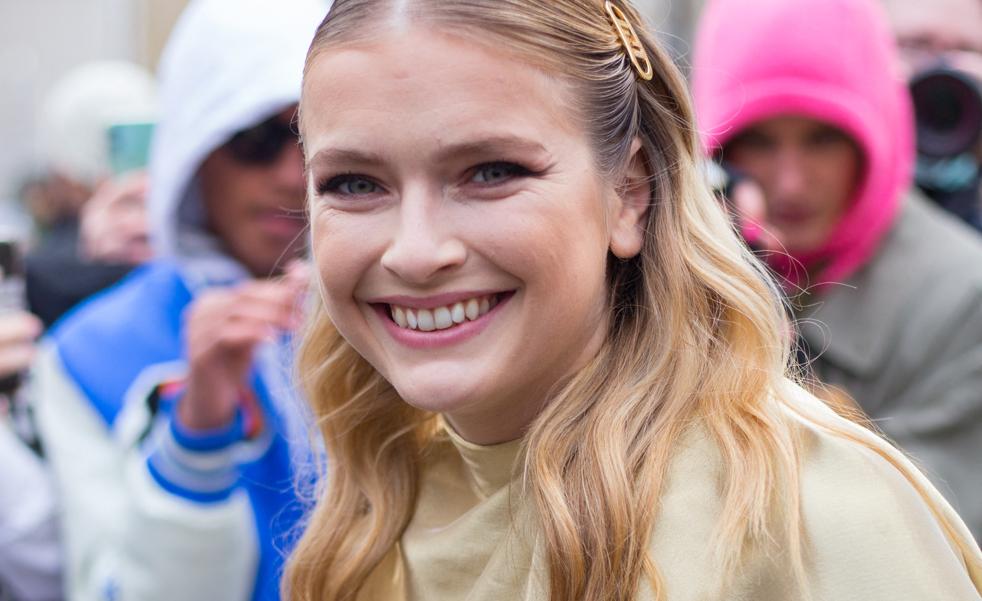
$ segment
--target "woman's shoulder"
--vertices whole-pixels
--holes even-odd
[[[942,497],[901,453],[877,435],[835,414],[819,400],[795,386],[788,393],[795,398],[779,405],[788,415],[782,422],[800,442],[798,477],[806,584],[813,599],[861,598],[866,600],[911,599],[978,600],[982,574],[971,576],[963,553],[932,512],[932,503],[956,528],[955,536],[972,537]],[[677,598],[712,598],[715,584],[704,575],[719,572],[720,564],[713,545],[724,509],[725,469],[720,448],[706,427],[695,423],[679,441],[659,504],[659,516],[653,532],[651,551],[670,588],[681,595]],[[782,599],[796,596],[794,579],[785,548],[757,546],[744,560],[737,581],[727,585],[733,599]],[[982,558],[976,545],[974,561],[982,566]]]
[[[819,400],[801,389],[794,389],[789,400],[790,426],[796,429],[802,442],[799,469],[800,494],[807,569],[815,598],[914,599],[978,599],[982,574],[975,573],[975,584],[967,564],[982,565],[982,556],[964,524],[924,475],[896,448],[874,433],[835,414]],[[968,542],[974,557],[966,557],[954,537]]]

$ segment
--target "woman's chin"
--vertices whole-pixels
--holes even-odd
[[[410,395],[400,394],[401,398],[410,405],[420,410],[434,413],[447,414],[456,413],[470,405],[472,400],[463,398],[458,395],[451,395],[435,393],[430,395],[421,394],[413,391]]]
[[[482,396],[479,387],[468,386],[463,383],[443,380],[445,381],[422,383],[417,381],[403,386],[397,384],[395,387],[401,398],[410,405],[424,411],[443,414],[460,412],[470,406],[480,405]]]
[[[408,360],[401,360],[391,356],[386,360],[376,363],[376,367],[406,403],[423,410],[442,413],[477,403],[493,394],[495,386],[494,370],[488,369],[488,363],[493,362],[493,357],[483,354],[479,357],[460,358],[455,356],[436,358],[413,357]]]

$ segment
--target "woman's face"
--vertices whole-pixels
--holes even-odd
[[[595,356],[606,333],[605,264],[609,248],[630,255],[640,246],[639,217],[598,174],[585,133],[568,110],[568,86],[512,56],[432,31],[411,29],[386,35],[372,42],[323,52],[310,66],[302,105],[314,254],[328,312],[342,335],[414,406],[441,413],[470,441],[487,444],[516,438],[540,409],[549,389]]]
[[[764,120],[746,129],[727,145],[725,158],[761,186],[765,198],[766,214],[763,225],[791,252],[808,252],[817,250],[825,244],[848,209],[856,193],[862,174],[862,155],[856,143],[845,132],[825,123],[804,117],[788,116]]]

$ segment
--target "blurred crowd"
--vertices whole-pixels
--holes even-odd
[[[325,0],[192,0],[172,33],[155,76],[135,65],[114,61],[80,65],[51,89],[41,111],[47,171],[23,185],[18,201],[33,221],[27,230],[6,214],[0,224],[0,543],[0,600],[277,599],[283,561],[299,531],[314,465],[323,453],[309,436],[309,414],[292,381],[293,335],[301,325],[307,284],[304,157],[295,125],[303,62],[310,38],[329,7]],[[974,0],[839,0],[803,15],[795,0],[708,1],[694,42],[692,93],[711,181],[745,239],[781,282],[796,324],[801,371],[814,390],[841,410],[861,414],[919,463],[978,537],[982,536],[982,4]]]

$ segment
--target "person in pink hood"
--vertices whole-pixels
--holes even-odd
[[[756,182],[762,195],[755,211],[748,195],[733,195],[745,237],[758,248],[792,297],[803,347],[819,380],[848,392],[888,436],[923,464],[979,538],[982,534],[982,289],[982,239],[910,190],[915,153],[911,104],[890,31],[874,0],[709,0],[698,31],[692,83],[705,150]]]

